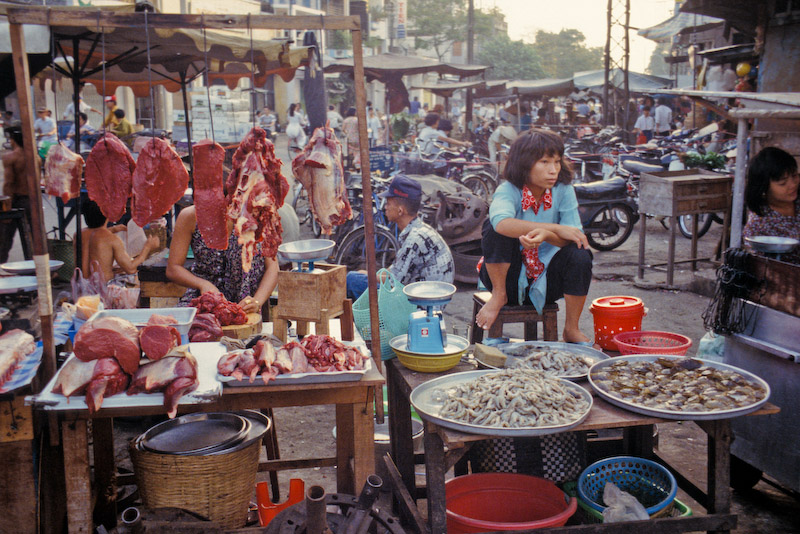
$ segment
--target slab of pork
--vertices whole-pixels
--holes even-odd
[[[174,418],[177,412],[177,406],[182,396],[196,388],[199,383],[197,376],[197,362],[191,353],[183,347],[177,347],[160,360],[143,365],[134,374],[127,394],[132,395],[140,392],[149,393],[164,392],[164,406],[170,418]]]

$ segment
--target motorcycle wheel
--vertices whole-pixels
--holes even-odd
[[[492,192],[484,177],[477,174],[469,175],[462,178],[461,183],[472,191],[472,193],[478,196],[488,202],[490,201]]]
[[[598,212],[589,222],[585,227],[590,227],[595,224],[601,224],[611,219],[615,221],[618,225],[618,229],[614,234],[589,232],[586,234],[587,240],[592,247],[600,251],[610,251],[620,246],[628,239],[632,232],[635,221],[635,215],[633,211],[629,206],[622,204],[614,204]]]
[[[336,251],[334,263],[346,266],[348,271],[366,269],[366,247],[365,242],[366,232],[364,226],[359,226],[346,235],[341,242]],[[375,226],[375,251],[377,268],[387,268],[393,263],[399,246],[392,232],[387,228],[380,226]]]
[[[698,224],[697,237],[699,238],[705,235],[710,228],[713,221],[711,214],[706,213],[698,214]],[[679,217],[679,224],[678,228],[683,236],[689,239],[692,237],[693,217],[692,215],[684,215]]]

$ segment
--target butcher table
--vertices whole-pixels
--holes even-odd
[[[359,381],[249,387],[223,387],[221,399],[211,403],[179,406],[179,412],[184,413],[195,411],[213,412],[315,405],[335,405],[336,433],[336,455],[329,458],[317,458],[267,461],[259,466],[259,471],[306,468],[337,465],[337,489],[338,493],[355,494],[362,487],[368,475],[374,474],[373,403],[375,388],[385,381],[374,365]],[[92,487],[87,421],[92,420],[95,493],[98,497],[98,510],[94,517],[116,519],[115,501],[116,486],[113,441],[113,417],[165,414],[163,407],[136,407],[132,408],[103,408],[92,417],[86,410],[59,411],[65,468],[68,530],[71,534],[93,532]]]
[[[680,487],[707,510],[708,515],[683,518],[654,519],[637,526],[631,522],[612,524],[571,526],[537,530],[543,532],[561,533],[574,532],[632,532],[636,531],[673,533],[693,531],[728,532],[736,526],[736,516],[731,514],[730,461],[731,428],[729,419],[695,422],[708,435],[707,490],[704,492],[670,466]],[[447,374],[475,370],[475,364],[463,362],[451,370],[443,373],[420,373],[409,370],[395,359],[386,361],[391,449],[393,458],[407,488],[413,497],[418,497],[415,479],[409,396],[414,388],[427,381]],[[467,453],[472,444],[492,437],[468,434],[444,428],[426,420],[424,440],[428,519],[431,534],[446,533],[445,473]],[[633,413],[614,406],[593,394],[593,407],[587,419],[570,431],[577,431],[622,428],[626,454],[642,457],[651,457],[664,464],[669,465],[653,451],[653,424],[676,421]],[[780,410],[768,402],[759,410],[750,415],[776,414]],[[580,382],[582,386],[592,391],[588,382]]]

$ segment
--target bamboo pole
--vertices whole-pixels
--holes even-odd
[[[53,305],[49,264],[40,185],[40,168],[33,125],[33,109],[30,90],[31,83],[22,24],[12,22],[9,26],[16,86],[23,132],[24,152],[27,163],[26,168],[26,176],[32,222],[33,255],[36,271],[39,309],[43,346],[43,353],[41,378],[45,385],[56,372],[56,362],[54,350],[53,325],[52,311]]]

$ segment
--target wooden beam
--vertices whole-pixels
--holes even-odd
[[[296,30],[360,30],[360,19],[356,16],[292,16],[270,15],[231,15],[155,14],[148,14],[148,25],[164,29],[244,29],[249,27],[255,29]],[[107,10],[86,8],[32,7],[8,7],[5,9],[10,23],[75,27],[102,28],[115,28],[137,26],[144,26],[144,13],[121,13]]]
[[[56,361],[54,347],[52,310],[53,309],[51,280],[42,202],[40,167],[40,161],[33,126],[33,105],[30,91],[31,83],[24,36],[22,25],[12,22],[9,26],[16,87],[18,100],[22,124],[24,151],[26,162],[26,178],[32,225],[31,231],[33,243],[33,256],[36,267],[39,311],[43,346],[42,368],[38,374],[45,385],[56,372]]]

